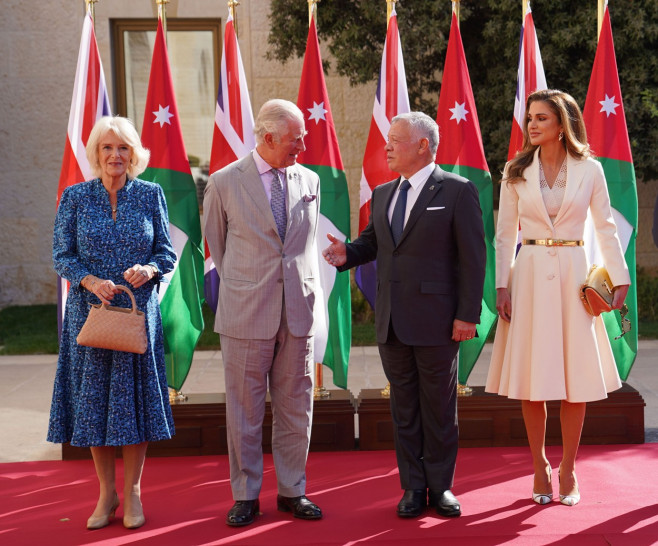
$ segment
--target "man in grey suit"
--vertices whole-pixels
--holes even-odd
[[[479,320],[486,262],[484,233],[477,189],[469,180],[444,171],[434,163],[439,140],[438,125],[429,117],[419,111],[396,116],[391,123],[386,151],[389,168],[403,177],[373,189],[369,224],[355,241],[346,245],[329,234],[331,245],[322,252],[326,260],[340,271],[377,259],[377,287],[375,313],[377,340],[384,370],[391,386],[391,406],[396,453],[403,495],[397,507],[399,517],[418,517],[430,504],[442,516],[453,517],[461,515],[460,504],[450,490],[453,483],[458,443],[456,404],[457,367],[455,358],[459,342],[474,337]]]
[[[256,147],[251,153],[211,175],[204,196],[205,237],[221,280],[215,329],[220,335],[225,373],[227,433],[232,493],[235,503],[228,513],[226,523],[232,527],[251,524],[258,512],[263,471],[262,430],[267,389],[269,385],[273,418],[272,429],[272,450],[278,485],[277,508],[303,519],[321,519],[322,511],[305,496],[306,477],[305,470],[311,431],[313,396],[313,312],[317,271],[317,254],[314,243],[318,223],[320,190],[318,175],[296,163],[297,155],[304,150],[305,127],[302,113],[292,102],[276,99],[264,103],[255,121]]]

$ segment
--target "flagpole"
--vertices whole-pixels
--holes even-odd
[[[390,22],[391,15],[395,7],[397,0],[386,0],[387,4],[387,27],[388,25],[389,20]]]
[[[167,40],[166,4],[169,3],[169,0],[155,0],[158,7],[158,17],[162,22],[164,43],[166,48]],[[169,400],[170,404],[173,404],[186,401],[188,397],[182,391],[169,387]],[[175,364],[171,366],[171,384],[175,384],[176,365]],[[175,357],[172,352],[172,358],[176,358]]]
[[[86,9],[87,11],[90,15],[95,27],[95,3],[99,0],[85,0],[86,4]],[[599,30],[600,28],[600,21],[599,23]]]
[[[158,17],[162,20],[163,28],[163,32],[165,40],[165,45],[167,42],[167,32],[166,9],[166,5],[171,0],[155,0],[158,7]]]
[[[309,14],[309,27],[314,18],[316,19],[316,26],[317,24],[317,4],[322,0],[307,0],[308,4]]]
[[[607,5],[607,0],[597,0],[598,7],[597,30],[597,42],[599,38],[601,30],[606,7]]]
[[[396,4],[397,0],[387,0],[387,29],[390,22],[391,16]],[[387,382],[386,386],[380,392],[383,398],[390,398],[390,382]]]
[[[457,22],[458,27],[459,27],[460,19],[460,0],[451,0],[452,2],[452,12],[455,14]]]
[[[522,21],[525,21],[525,17],[528,11],[529,1],[530,0],[522,0]]]
[[[315,362],[315,376],[314,399],[320,399],[329,398],[331,395],[330,391],[325,388],[323,384],[323,364],[320,362]],[[321,0],[307,0],[308,6],[309,28],[315,16],[316,19],[317,11],[317,3]]]
[[[237,38],[238,34],[237,16],[235,8],[241,3],[237,0],[228,0],[228,4],[229,14],[233,20],[233,26]]]

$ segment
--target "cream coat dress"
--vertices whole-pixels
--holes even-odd
[[[512,308],[511,323],[499,319],[485,391],[523,400],[566,400],[570,402],[585,402],[607,398],[607,393],[622,387],[602,318],[591,317],[585,310],[579,298],[579,289],[586,277],[589,267],[584,247],[523,245],[515,258],[519,223],[524,238],[582,240],[587,214],[590,209],[604,263],[615,286],[631,283],[612,215],[605,177],[600,163],[593,159],[579,160],[567,155],[567,183],[561,208],[553,222],[549,217],[540,191],[538,151],[533,162],[523,173],[526,180],[509,185],[504,179],[501,190],[496,241],[496,287],[509,287]]]

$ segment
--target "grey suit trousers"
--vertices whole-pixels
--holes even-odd
[[[227,431],[231,486],[234,500],[252,500],[258,497],[261,489],[263,473],[262,431],[268,383],[273,416],[272,435],[272,449],[279,494],[288,497],[304,496],[306,481],[305,469],[310,439],[313,401],[313,336],[297,337],[291,335],[288,329],[284,304],[280,326],[274,338],[265,340],[253,339],[241,339],[220,335],[225,373]]]

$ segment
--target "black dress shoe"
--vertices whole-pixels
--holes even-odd
[[[311,520],[322,519],[322,513],[321,509],[304,495],[296,497],[286,497],[279,495],[277,497],[277,510],[284,512],[292,512],[294,517],[302,519]]]
[[[407,518],[417,517],[422,514],[427,504],[427,492],[424,488],[420,490],[406,490],[397,506],[397,516]]]
[[[459,502],[450,490],[446,490],[441,493],[430,490],[429,493],[429,505],[435,508],[438,514],[447,517],[457,517],[461,515],[461,511]]]
[[[259,510],[259,499],[254,500],[236,501],[233,506],[229,511],[226,518],[226,524],[230,526],[239,527],[248,525],[254,522],[255,517]]]

